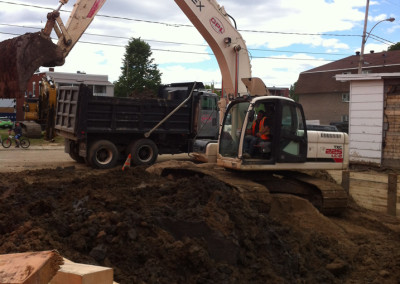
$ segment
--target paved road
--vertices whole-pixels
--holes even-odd
[[[80,165],[70,158],[69,155],[64,152],[63,146],[48,146],[44,147],[40,146],[32,146],[27,149],[15,148],[9,148],[7,149],[0,147],[0,172],[11,172],[34,169],[50,168],[74,166]]]
[[[16,148],[12,147],[7,149],[0,147],[0,172],[16,172],[26,170],[31,170],[49,168],[65,167],[74,166],[77,168],[82,167],[88,167],[84,164],[80,164],[71,159],[69,155],[64,152],[64,146],[32,146],[27,149]],[[164,161],[170,159],[180,159],[184,160],[188,158],[187,154],[181,154],[177,155],[160,155],[157,161],[158,162]]]

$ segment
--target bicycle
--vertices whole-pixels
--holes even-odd
[[[9,135],[6,139],[2,140],[1,138],[1,143],[4,148],[9,148],[12,144],[12,140],[16,141],[15,136],[11,135]],[[30,140],[28,138],[24,137],[20,137],[19,140],[19,145],[23,148],[28,148],[30,145]]]

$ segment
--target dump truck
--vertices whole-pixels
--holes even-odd
[[[93,96],[92,90],[83,85],[72,87],[60,87],[57,100],[55,127],[56,133],[65,138],[65,150],[75,161],[84,162],[93,167],[102,169],[111,168],[131,154],[131,160],[134,165],[149,165],[154,163],[157,158],[158,154],[168,154],[191,153],[195,148],[216,141],[218,137],[219,117],[217,105],[218,95],[204,89],[203,83],[177,83],[160,86],[157,97],[133,97],[123,98],[115,97]]]

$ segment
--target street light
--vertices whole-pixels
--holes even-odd
[[[362,38],[362,43],[360,57],[359,61],[358,74],[361,74],[362,72],[362,67],[364,59],[364,52],[365,44],[367,40],[371,34],[372,30],[380,23],[386,21],[392,22],[395,21],[395,18],[391,17],[380,21],[376,23],[368,33],[368,35],[366,38],[366,32],[367,18],[368,12],[366,12],[366,17],[365,21],[364,30]],[[368,9],[368,4],[367,7]]]

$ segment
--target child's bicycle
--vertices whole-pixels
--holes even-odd
[[[8,148],[12,145],[12,141],[14,140],[16,144],[15,137],[16,136],[10,135],[6,138],[7,139],[2,140],[0,136],[1,143],[4,148]],[[30,141],[28,138],[24,137],[21,137],[17,140],[19,140],[19,145],[23,148],[28,148],[30,145]]]

